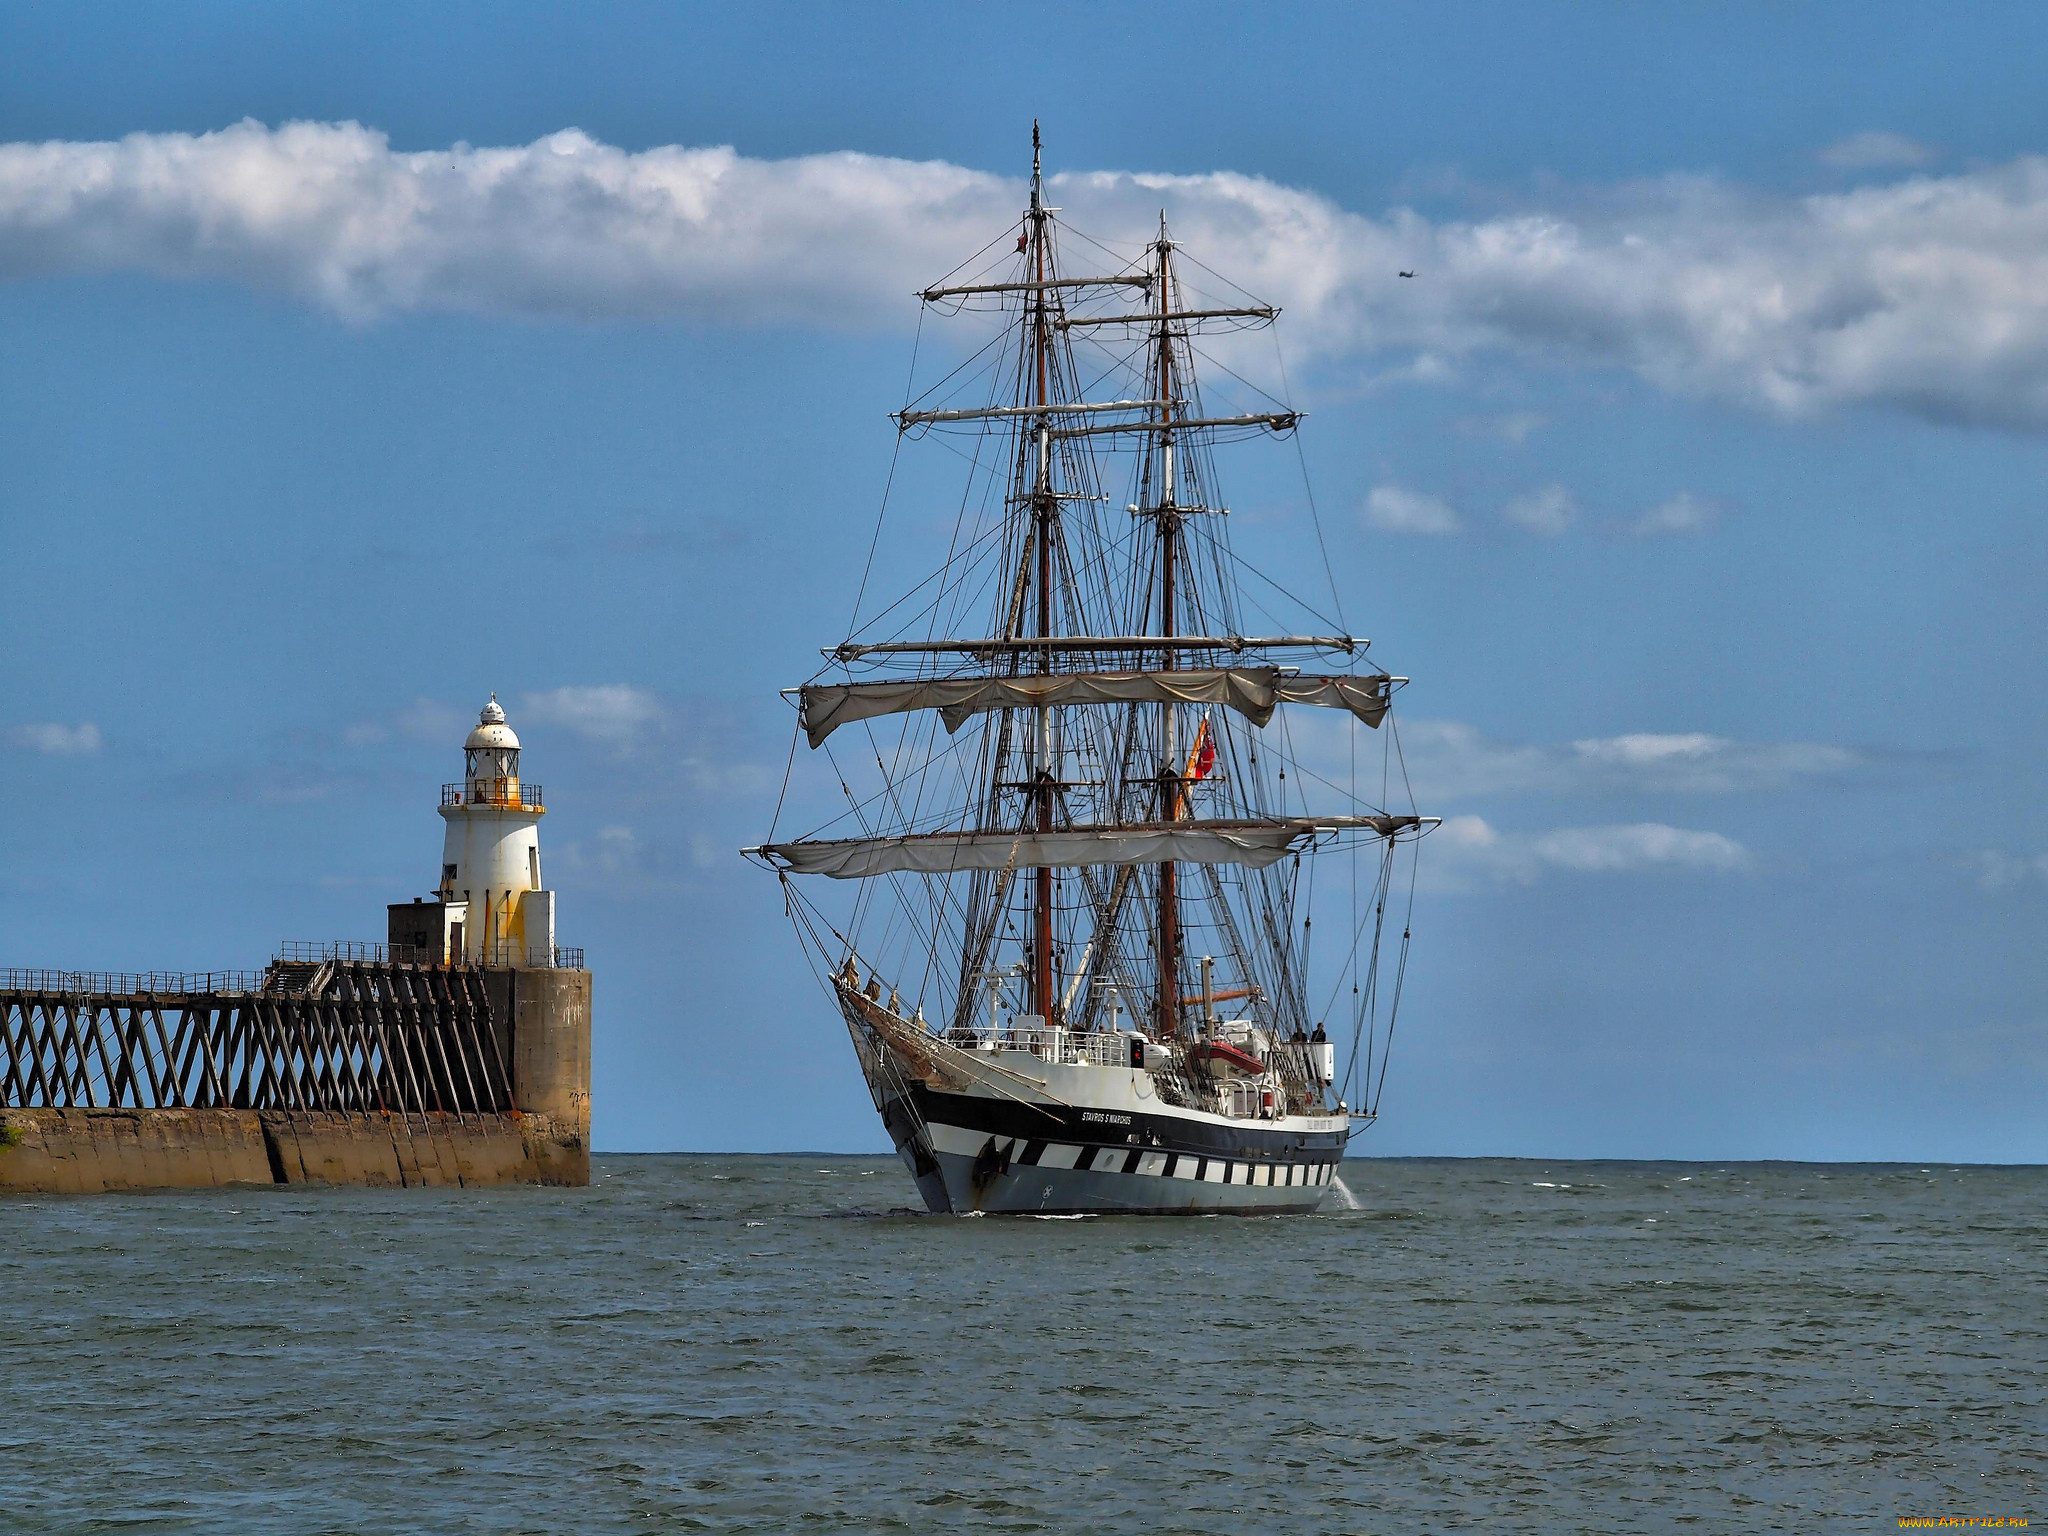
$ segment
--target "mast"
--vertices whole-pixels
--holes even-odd
[[[1033,494],[1037,573],[1037,635],[1042,639],[1052,638],[1052,526],[1057,506],[1051,487],[1050,420],[1042,413],[1048,402],[1048,306],[1051,290],[1047,288],[1045,214],[1042,201],[1041,157],[1039,127],[1034,119],[1030,214],[1034,252],[1035,301],[1033,334],[1037,416],[1037,463]],[[1041,865],[1035,870],[1032,1011],[1042,1017],[1047,1028],[1055,1025],[1053,955],[1054,898],[1052,869]],[[1052,768],[1051,709],[1041,703],[1036,712],[1037,768],[1034,784],[1037,828],[1041,835],[1052,830],[1055,775]],[[1052,656],[1049,647],[1039,652],[1038,671],[1050,672]]]
[[[1161,416],[1162,494],[1155,518],[1161,586],[1161,636],[1175,635],[1176,528],[1172,422],[1172,356],[1170,343],[1169,244],[1162,210],[1158,244],[1158,394]],[[1176,864],[1169,862],[1161,864],[1158,877],[1157,1006],[1156,1038],[1167,1042],[1179,1034],[1177,975],[1180,938]],[[1164,759],[1161,780],[1162,820],[1178,820],[1181,803],[1173,702],[1160,705]],[[1171,649],[1163,653],[1162,669],[1174,670],[1178,659]]]
[[[749,850],[783,873],[859,882],[852,928],[883,877],[906,918],[861,950],[861,970],[922,965],[957,1030],[985,991],[1050,1028],[1096,1025],[1102,999],[1181,1058],[1197,994],[1181,995],[1179,966],[1209,947],[1242,974],[1203,980],[1200,997],[1256,997],[1258,1017],[1277,1029],[1307,1019],[1292,934],[1290,856],[1416,838],[1433,820],[1412,815],[1276,815],[1257,759],[1199,786],[1177,731],[1181,715],[1206,722],[1192,744],[1230,751],[1289,705],[1340,709],[1377,728],[1403,678],[1351,667],[1370,642],[1310,625],[1260,625],[1280,633],[1241,634],[1231,571],[1205,554],[1212,536],[1227,559],[1226,525],[1190,521],[1214,513],[1209,443],[1291,433],[1302,415],[1276,399],[1249,413],[1205,406],[1196,377],[1199,333],[1272,323],[1278,311],[1255,301],[1218,307],[1173,284],[1173,239],[1163,210],[1149,251],[1101,276],[1066,275],[1052,243],[1059,211],[1044,202],[1041,126],[1034,122],[1029,198],[1009,256],[983,252],[922,295],[927,303],[994,316],[996,370],[979,400],[951,373],[892,414],[901,436],[976,435],[999,460],[975,463],[993,482],[979,513],[965,505],[927,618],[906,612],[824,651],[845,676],[796,688],[799,730],[815,748],[855,723],[904,717],[898,758],[874,757],[883,788],[869,801],[841,782],[853,808],[828,823],[860,836],[810,836]],[[1131,520],[1108,514],[1099,460],[1108,455],[1134,473]],[[958,988],[929,968],[950,958],[957,940]],[[992,624],[960,623],[986,594]],[[1153,519],[1154,548],[1143,547],[1143,518]],[[1075,342],[1101,350],[1083,367]],[[1190,339],[1185,381],[1177,344]],[[1180,865],[1194,872],[1182,901]]]

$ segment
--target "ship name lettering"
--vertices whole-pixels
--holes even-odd
[[[1101,1123],[1121,1125],[1128,1125],[1132,1123],[1132,1115],[1095,1111],[1084,1111],[1081,1116],[1083,1122]]]

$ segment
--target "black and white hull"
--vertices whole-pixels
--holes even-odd
[[[1049,1049],[1045,1039],[992,1041],[964,1049],[926,1035],[859,994],[842,990],[842,1003],[865,1077],[895,1146],[933,1213],[1043,1214],[1179,1213],[1306,1214],[1318,1209],[1337,1171],[1353,1122],[1346,1112],[1231,1115],[1166,1101],[1156,1073],[1121,1059],[1126,1036],[1061,1043]],[[1254,1084],[1243,1098],[1257,1106],[1265,1093]]]
[[[1343,1117],[1297,1117],[1298,1130],[1285,1124],[1257,1129],[1214,1124],[1214,1118],[1174,1113],[1130,1116],[1128,1125],[1104,1111],[1069,1111],[1059,1122],[970,1094],[936,1094],[917,1088],[909,1096],[884,1103],[884,1121],[929,1208],[936,1213],[1208,1213],[1305,1214],[1318,1208],[1342,1155]]]

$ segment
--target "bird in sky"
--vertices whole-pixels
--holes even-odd
[[[1415,272],[1411,270],[1404,270],[1397,273],[1398,277],[1405,279],[1409,279],[1415,277]]]

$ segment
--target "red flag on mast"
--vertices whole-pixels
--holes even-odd
[[[1183,774],[1174,796],[1173,819],[1181,819],[1187,811],[1187,788],[1208,776],[1213,770],[1216,758],[1216,747],[1210,730],[1209,719],[1206,713],[1199,724],[1194,743]]]
[[[1213,770],[1216,758],[1216,750],[1206,713],[1199,724],[1193,747],[1174,797],[1173,819],[1178,820],[1187,812],[1187,788],[1207,777]]]
[[[1205,714],[1199,725],[1194,745],[1189,758],[1184,779],[1191,784],[1206,778],[1213,770],[1216,758],[1216,748],[1211,734],[1208,716]]]

